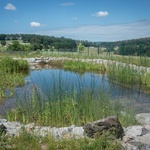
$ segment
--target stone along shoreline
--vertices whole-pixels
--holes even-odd
[[[136,121],[141,125],[138,125],[130,126],[126,128],[122,127],[117,117],[113,116],[108,117],[94,122],[88,123],[84,126],[76,127],[78,126],[73,125],[69,127],[63,127],[59,128],[47,126],[37,126],[33,123],[25,125],[18,122],[10,122],[5,119],[0,119],[0,129],[1,133],[3,133],[11,137],[12,136],[17,136],[21,133],[22,129],[24,129],[28,132],[30,132],[35,135],[44,137],[49,135],[53,136],[55,140],[67,139],[88,138],[97,138],[97,136],[101,136],[102,134],[108,130],[113,129],[116,131],[116,139],[118,139],[121,144],[123,149],[128,150],[150,150],[150,113],[143,113],[141,114],[137,114],[135,117]]]
[[[107,66],[114,64],[119,65],[125,66],[127,65],[132,69],[136,70],[140,72],[144,71],[146,73],[150,73],[150,67],[136,66],[138,65],[128,64],[124,63],[111,60],[101,59],[81,59],[75,58],[59,57],[48,57],[40,56],[42,57],[28,58],[24,58],[24,60],[27,60],[30,65],[30,68],[33,69],[40,69],[40,66],[37,64],[44,63],[46,65],[51,63],[51,61],[62,61],[69,60],[85,62],[90,62],[95,64],[99,64],[104,65],[107,69]],[[21,58],[13,58],[16,59],[23,59]]]

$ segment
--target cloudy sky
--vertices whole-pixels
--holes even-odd
[[[95,41],[114,41],[132,39],[146,37],[150,37],[150,0],[74,0],[70,1],[62,0],[0,0],[0,34],[5,33],[20,33],[37,34],[53,36],[59,37],[63,36],[68,38],[84,40]]]

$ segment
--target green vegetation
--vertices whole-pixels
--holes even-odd
[[[46,36],[31,34],[10,34],[12,35],[6,34],[0,34],[0,41],[4,41],[7,40],[7,41],[11,40],[15,41],[15,43],[12,44],[15,46],[9,46],[8,50],[15,50],[20,51],[24,50],[24,46],[26,50],[27,49],[28,49],[32,51],[43,50],[48,50],[48,49],[53,51],[53,48],[58,50],[61,51],[77,51],[76,48],[76,44],[75,40],[64,38],[65,37],[58,38],[51,36]],[[24,42],[19,45],[16,43],[17,42],[16,41],[21,40]],[[27,44],[22,44],[25,43]]]
[[[29,99],[24,98],[24,100],[18,102],[18,106],[10,112],[7,112],[7,119],[11,121],[20,121],[26,123],[34,122],[37,124],[41,125],[58,126],[56,127],[64,126],[68,126],[73,124],[78,125],[83,125],[89,122],[111,115],[117,115],[124,126],[130,125],[135,123],[134,117],[134,113],[129,114],[124,110],[119,102],[114,102],[109,99],[107,95],[102,92],[100,88],[94,88],[94,83],[92,83],[90,88],[88,89],[82,86],[83,83],[78,79],[76,86],[78,85],[79,89],[77,90],[73,87],[68,80],[62,80],[62,75],[60,72],[59,79],[56,83],[56,80],[53,76],[51,87],[49,91],[46,99],[43,98],[43,94],[36,86],[33,90],[31,98]],[[64,81],[68,84],[66,89],[64,86]],[[125,111],[125,115],[122,115],[121,111]]]
[[[105,71],[106,69],[104,65],[90,63],[77,61],[66,61],[64,64],[64,69],[76,71],[80,71],[78,72],[83,71],[85,72],[86,71],[99,71],[97,72],[101,71]]]
[[[112,80],[118,82],[116,83],[120,83],[124,85],[128,85],[130,87],[134,87],[132,86],[138,85],[138,87],[143,85],[147,88],[149,89],[150,85],[150,74],[144,71],[139,71],[132,68],[127,64],[118,64],[118,65],[115,63],[108,67],[108,77]]]
[[[80,42],[77,46],[78,51],[79,53],[83,53],[84,49],[85,51],[85,46],[81,43]]]
[[[1,40],[1,45],[4,46],[6,45],[6,41],[4,39],[2,42]]]
[[[78,80],[79,87],[79,91],[71,88],[71,92],[69,84],[68,85],[68,91],[62,93],[62,89],[64,88],[62,78],[60,78],[58,83],[54,80],[48,95],[48,99],[43,99],[42,93],[35,87],[32,93],[31,99],[24,99],[20,102],[18,102],[17,108],[12,110],[11,112],[7,112],[7,119],[10,121],[18,121],[24,123],[24,124],[33,122],[37,125],[56,127],[69,126],[74,124],[77,126],[82,126],[89,122],[97,120],[111,115],[117,115],[121,123],[124,127],[131,125],[136,124],[134,118],[135,114],[133,108],[124,109],[119,101],[111,101],[106,93],[102,93],[101,89],[96,89],[96,93],[94,94],[95,88],[94,90],[94,85],[91,85],[90,89],[84,88],[83,89],[82,84]],[[24,132],[18,137],[13,137],[9,138],[5,137],[1,137],[1,148],[9,147],[20,150],[27,149],[55,149],[62,149],[97,150],[101,149],[114,150],[120,150],[121,145],[118,141],[108,137],[107,133],[102,135],[100,138],[93,140],[87,138],[79,139],[73,139],[55,140],[52,136],[40,137],[36,136],[31,133]],[[67,81],[63,81],[69,83],[68,79]]]
[[[0,80],[0,103],[5,96],[6,98],[6,92],[4,91],[9,90],[10,90],[10,96],[12,95],[14,91],[14,87],[16,86],[20,86],[24,84],[24,78],[25,74],[23,73],[28,73],[29,69],[29,67],[27,61],[21,60],[14,60],[8,57],[7,57],[0,59],[0,78],[3,80]]]
[[[121,149],[121,145],[120,144],[117,140],[113,140],[113,141],[107,138],[107,136],[103,135],[98,139],[94,140],[89,139],[85,138],[81,139],[77,139],[71,140],[73,139],[56,140],[52,137],[49,135],[46,137],[42,137],[36,136],[31,133],[29,133],[24,131],[20,134],[19,138],[18,136],[9,138],[10,137],[4,136],[0,137],[0,149],[3,150],[10,150],[8,149],[15,150],[101,150],[107,149],[105,150],[119,150]]]
[[[134,85],[146,86],[149,90],[150,86],[150,74],[143,71],[141,72],[131,69],[128,64],[134,64],[140,66],[150,67],[149,38],[116,42],[95,43],[86,41],[76,41],[71,39],[67,39],[63,37],[59,38],[51,37],[47,36],[18,34],[14,35],[9,35],[1,34],[0,37],[0,78],[4,80],[0,80],[0,102],[6,95],[6,90],[10,90],[10,97],[14,92],[14,87],[19,86],[24,84],[24,71],[28,72],[29,68],[28,63],[23,60],[14,60],[5,56],[34,57],[41,56],[78,58],[79,59],[86,58],[91,59],[100,58],[127,63],[122,65],[113,64],[108,67],[108,77],[115,82],[131,87]],[[85,89],[82,87],[82,83],[79,82],[79,90],[73,88],[68,86],[68,90],[62,92],[63,88],[63,83],[60,78],[59,83],[54,82],[45,101],[39,89],[35,87],[32,92],[31,98],[28,99],[24,98],[21,103],[18,101],[16,108],[7,113],[7,119],[10,121],[18,121],[24,123],[29,123],[33,122],[39,125],[57,126],[55,127],[68,126],[74,124],[80,126],[95,120],[112,115],[117,115],[121,123],[125,127],[136,123],[134,119],[135,112],[134,112],[133,108],[124,109],[119,101],[111,101],[106,93],[102,93],[101,89],[96,89],[96,94],[94,94],[94,85],[91,85],[91,89]],[[100,149],[115,150],[120,150],[120,144],[113,140],[107,138],[105,134],[98,139],[94,140],[84,139],[55,141],[52,137],[49,136],[44,138],[36,136],[30,133],[23,132],[19,137],[8,138],[7,136],[0,136],[0,149],[16,149],[20,150],[27,149],[67,149],[96,150]],[[51,64],[55,65],[76,71],[104,71],[106,70],[105,66],[91,63],[87,63],[76,61],[69,61],[59,62],[51,61]],[[78,46],[78,50],[83,54],[77,53],[77,44]]]
[[[0,34],[0,39],[2,47],[0,47],[2,50],[4,46],[7,45],[7,41],[18,41],[22,40],[22,45],[27,44],[24,49],[28,49],[32,51],[43,50],[55,51],[62,52],[77,52],[77,48],[80,52],[82,51],[83,53],[83,48],[86,49],[83,47],[88,47],[88,50],[90,47],[94,47],[98,50],[96,50],[97,56],[102,52],[113,53],[119,55],[117,54],[124,56],[145,56],[150,56],[150,50],[149,52],[150,46],[150,38],[144,38],[129,40],[113,42],[96,42],[84,41],[69,39],[63,37],[59,38],[58,38],[51,36],[47,36],[31,34]],[[80,51],[78,46],[82,44],[80,43],[83,43],[80,49]],[[22,48],[18,47],[18,51],[22,50]],[[88,56],[89,54],[89,49],[88,51]],[[11,46],[9,49],[10,50]]]
[[[29,66],[27,61],[23,60],[19,59],[21,60],[15,60],[9,57],[4,57],[6,58],[2,58],[0,62],[0,70],[8,73],[13,73],[23,71],[28,71],[29,70]]]
[[[9,44],[7,48],[7,50],[16,51],[30,51],[32,47],[30,45],[24,44],[20,44],[19,41],[12,41],[12,44]]]

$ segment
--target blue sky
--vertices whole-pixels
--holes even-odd
[[[64,0],[0,0],[0,34],[5,33],[18,33],[37,34],[53,36],[59,37],[63,36],[68,38],[84,40],[95,41],[114,41],[132,39],[146,37],[150,37],[150,0],[74,0],[70,1]]]

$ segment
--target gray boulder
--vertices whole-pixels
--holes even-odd
[[[35,58],[26,58],[26,60],[30,63],[34,63],[35,62]]]
[[[125,132],[125,137],[124,135],[121,142],[121,146],[122,145],[124,149],[131,150],[150,150],[150,132],[149,128],[150,129],[148,125],[144,126],[138,125],[133,125],[135,126],[131,126],[126,128],[124,134]]]
[[[135,117],[136,121],[141,124],[144,125],[150,125],[150,113],[140,113],[142,114],[137,114]]]

